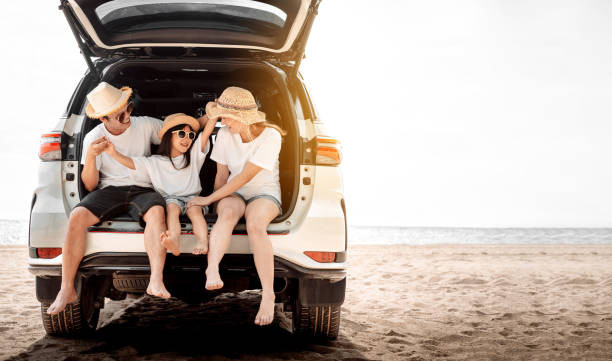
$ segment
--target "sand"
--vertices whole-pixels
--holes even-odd
[[[167,301],[147,297],[106,302],[96,334],[84,340],[45,337],[35,296],[33,277],[26,270],[26,247],[0,247],[0,358],[22,360],[161,360],[169,359],[318,360],[612,360],[612,245],[480,246],[355,246],[350,249],[348,286],[338,340],[321,345],[307,344],[295,339],[288,331],[290,319],[279,311],[272,326],[261,329],[251,324],[258,305],[258,291],[222,295],[205,304],[187,305],[175,299]]]

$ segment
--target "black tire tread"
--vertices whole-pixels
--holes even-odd
[[[299,309],[298,313],[294,313],[294,317],[296,317],[293,322],[298,322],[294,325],[294,329],[298,335],[320,338],[331,339],[336,339],[338,335],[341,316],[340,311],[340,305],[324,306],[302,306],[298,305]]]
[[[55,315],[51,315],[47,314],[47,310],[50,305],[47,301],[46,302],[41,303],[41,313],[45,330],[48,335],[61,336],[71,335],[81,333],[82,329],[82,323],[80,305],[80,303],[68,304],[64,310]]]

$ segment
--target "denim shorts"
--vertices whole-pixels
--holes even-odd
[[[165,207],[165,203],[163,197],[151,188],[136,186],[109,186],[95,190],[85,196],[77,206],[84,207],[93,213],[101,222],[112,218],[122,213],[128,213],[133,219],[138,220],[144,227],[144,221],[142,218],[151,207],[158,205]]]
[[[181,211],[181,213],[183,216],[186,212],[186,208],[187,204],[191,199],[195,198],[195,195],[191,196],[168,196],[164,197],[166,204],[172,203],[178,205]],[[208,213],[208,206],[202,206],[203,215]]]
[[[234,192],[233,195],[235,195],[244,201],[246,205],[257,199],[264,198],[270,200],[276,204],[279,210],[279,215],[282,215],[282,209],[281,202],[275,197],[271,195],[267,194],[258,194],[254,196],[247,199],[242,195],[240,193]]]

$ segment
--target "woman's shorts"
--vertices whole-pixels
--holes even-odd
[[[187,204],[191,199],[195,198],[195,195],[191,196],[168,196],[164,197],[166,204],[172,203],[178,205],[181,211],[181,215],[184,215],[186,212],[186,208]],[[207,205],[202,207],[203,214],[207,214],[208,213],[208,209]]]
[[[270,200],[276,204],[279,210],[279,215],[282,215],[282,209],[281,202],[275,197],[271,195],[267,194],[261,194],[255,195],[247,199],[242,195],[239,193],[235,192],[232,194],[237,196],[244,201],[246,205],[257,199],[264,198]]]
[[[127,212],[133,219],[138,220],[144,227],[144,221],[142,218],[151,207],[158,205],[164,207],[165,203],[163,197],[151,188],[136,186],[108,186],[103,188],[94,190],[85,196],[77,206],[83,207],[87,209],[99,218],[100,222],[110,219],[122,213]]]

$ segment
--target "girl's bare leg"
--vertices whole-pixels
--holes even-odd
[[[261,198],[253,201],[247,206],[245,215],[251,250],[253,254],[256,268],[262,287],[262,298],[259,309],[255,319],[255,324],[260,325],[268,325],[273,321],[274,313],[275,296],[273,287],[274,277],[274,255],[272,245],[267,232],[267,228],[271,221],[279,214],[279,210],[277,206],[272,200]]]
[[[160,239],[162,246],[168,249],[173,255],[178,256],[180,255],[180,245],[181,227],[180,223],[179,218],[181,211],[180,207],[176,204],[172,203],[167,203],[166,208],[166,222],[168,230],[160,235]]]
[[[223,283],[220,277],[218,266],[230,243],[232,232],[235,226],[244,213],[246,208],[243,200],[235,196],[229,196],[219,201],[217,208],[218,219],[211,230],[208,257],[208,266],[206,272],[206,289],[211,290],[219,289],[223,287]]]
[[[186,211],[187,215],[191,221],[194,234],[197,238],[197,242],[191,254],[199,255],[208,254],[208,227],[202,211],[202,208],[198,206],[189,207]]]

